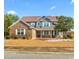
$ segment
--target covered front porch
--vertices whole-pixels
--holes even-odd
[[[56,33],[57,35],[56,31],[52,30],[36,30],[36,38],[52,38],[56,37]]]

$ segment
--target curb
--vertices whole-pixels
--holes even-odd
[[[6,52],[9,53],[20,53],[27,54],[25,53],[30,54],[75,54],[73,52],[69,53],[71,52],[31,52],[19,51],[4,51],[6,54]]]

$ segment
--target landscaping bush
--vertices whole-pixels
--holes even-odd
[[[67,35],[68,38],[72,39],[74,37],[71,35]]]
[[[31,35],[29,34],[27,34],[26,37],[27,40],[31,39]]]
[[[10,36],[6,36],[5,39],[10,39]]]
[[[22,39],[26,39],[26,37],[22,37]]]
[[[63,35],[64,39],[68,39],[68,36],[67,35]]]
[[[18,37],[14,35],[9,37],[12,39],[17,39]]]
[[[68,32],[67,35],[67,37],[71,39],[74,38],[74,32]]]
[[[18,39],[17,35],[16,37],[15,35],[14,39]]]

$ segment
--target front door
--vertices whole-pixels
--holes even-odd
[[[41,37],[41,31],[36,31],[36,37],[39,38]]]

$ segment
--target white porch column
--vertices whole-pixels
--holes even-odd
[[[32,39],[36,39],[36,30],[32,29]]]
[[[53,36],[55,36],[55,31],[53,29]]]
[[[43,38],[44,33],[42,29],[41,31],[41,35],[40,33],[41,37],[39,38]]]
[[[52,30],[50,30],[50,38],[52,38]]]

